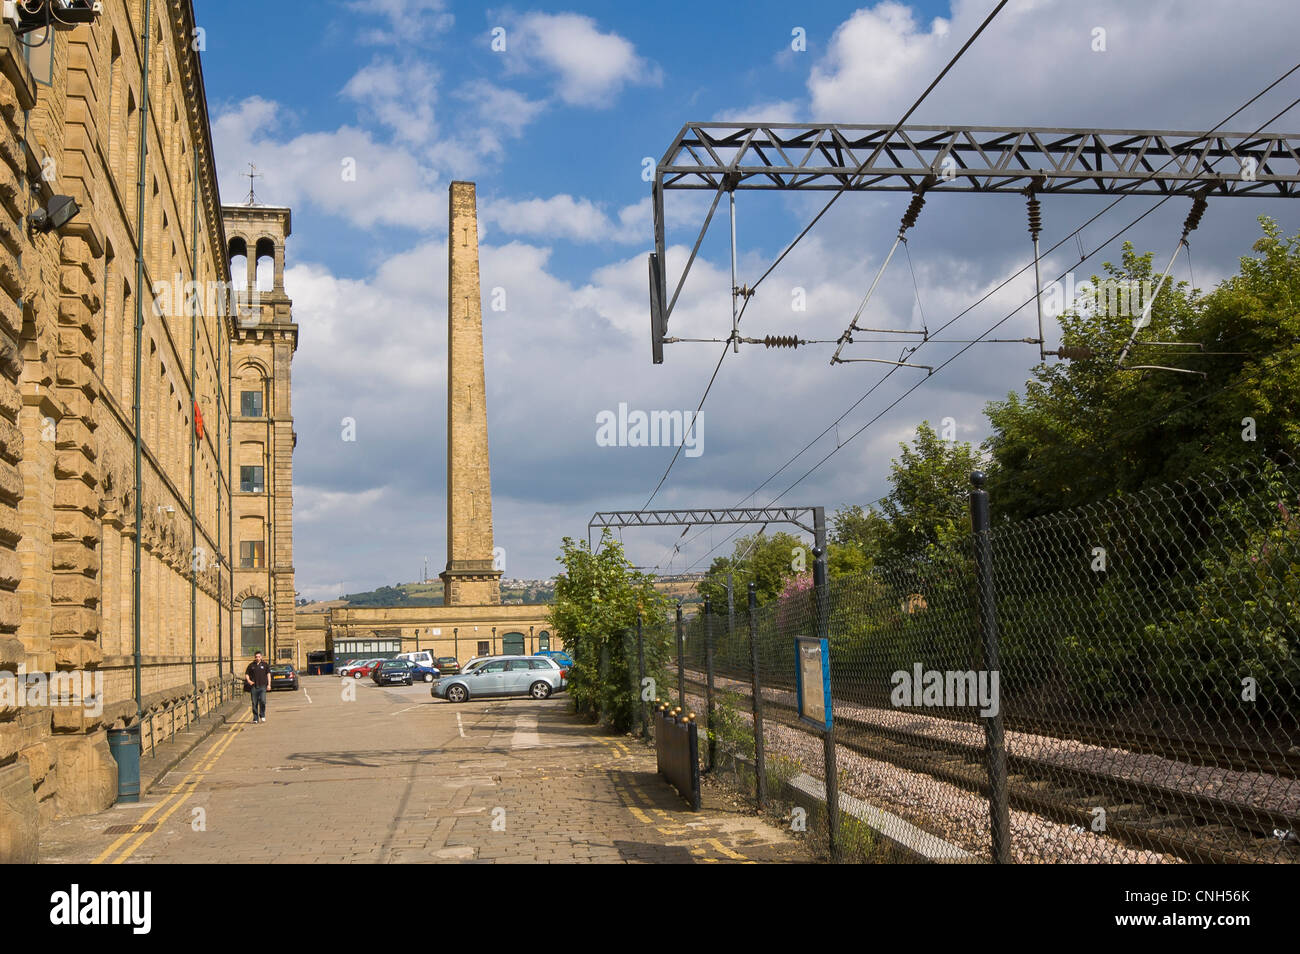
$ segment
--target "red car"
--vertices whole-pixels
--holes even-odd
[[[338,672],[340,676],[350,676],[356,679],[359,679],[370,675],[371,671],[375,665],[383,660],[375,657],[374,659],[362,660],[357,661],[346,666]]]
[[[355,678],[359,679],[365,677],[371,676],[374,669],[387,660],[384,658],[375,658],[364,662],[352,671],[351,675]]]

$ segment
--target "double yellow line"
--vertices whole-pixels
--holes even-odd
[[[227,749],[250,718],[247,713],[227,729],[225,737],[218,740],[197,760],[198,764],[186,774],[168,794],[132,825],[132,830],[120,836],[93,860],[93,864],[111,863],[116,864],[124,862],[173,814],[193,795],[199,784]],[[141,830],[153,816],[167,808],[150,830],[146,831]],[[110,856],[134,836],[136,840],[114,857]]]

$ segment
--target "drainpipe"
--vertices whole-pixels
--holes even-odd
[[[224,702],[223,675],[222,610],[223,596],[221,581],[221,548],[220,523],[221,489],[223,476],[220,453],[221,440],[220,427],[220,414],[224,401],[224,394],[222,374],[221,349],[218,345],[216,349],[216,397],[214,418],[216,427],[214,443],[214,450],[217,462],[216,520],[214,522],[217,539],[216,553],[214,557],[217,561],[217,590],[216,603],[217,609],[216,630],[217,662],[217,675],[219,686],[219,698]],[[217,322],[218,334],[224,336],[224,306],[219,299],[217,303]],[[225,483],[229,489],[228,476]],[[220,253],[224,259],[224,250]]]
[[[142,565],[141,538],[143,515],[142,495],[141,372],[144,313],[144,255],[145,233],[144,216],[146,188],[145,170],[149,108],[149,60],[152,22],[151,15],[152,0],[145,0],[144,33],[142,40],[142,88],[138,153],[136,259],[136,293],[133,425],[134,429],[135,531],[133,546],[133,593],[134,689],[137,706],[137,721],[142,717],[141,630],[141,577]]]
[[[229,621],[230,655],[230,673],[234,674],[234,622],[236,611],[234,603],[233,552],[233,454],[232,441],[233,423],[229,420],[233,413],[230,403],[233,399],[233,394],[228,394],[222,400],[228,415],[226,442],[227,458],[225,472],[227,476],[227,563],[231,587],[230,593],[232,598]],[[223,327],[223,335],[226,340],[227,374],[233,370],[232,334],[226,334]],[[236,305],[233,315],[229,315],[232,329],[238,327],[238,309]],[[227,260],[228,249],[222,250],[223,260]],[[227,296],[222,296],[227,299],[227,306],[235,303]]]
[[[192,238],[191,272],[195,297],[191,315],[191,370],[190,379],[191,393],[190,476],[191,569],[190,604],[191,672],[194,697],[194,717],[198,718],[197,650],[197,625],[196,610],[198,569],[195,562],[197,545],[196,508],[196,479],[197,431],[198,408],[196,371],[197,349],[197,326],[200,309],[198,270],[198,149],[194,148],[193,152],[193,197],[191,226]]]

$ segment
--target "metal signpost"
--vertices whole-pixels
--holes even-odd
[[[795,636],[795,662],[797,697],[797,709],[800,720],[821,732],[824,744],[825,788],[830,852],[833,860],[838,860],[839,831],[838,782],[833,726],[832,701],[830,679],[830,654],[828,637]]]

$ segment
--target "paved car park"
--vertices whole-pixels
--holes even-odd
[[[301,690],[270,693],[266,724],[252,725],[246,710],[208,737],[138,803],[52,824],[42,838],[42,862],[167,863],[294,862],[679,862],[722,863],[811,860],[798,841],[754,816],[709,805],[700,813],[687,812],[680,797],[656,776],[653,751],[629,738],[605,735],[571,715],[566,697],[471,700],[459,705],[432,699],[427,684],[380,688],[370,681],[304,675]]]

